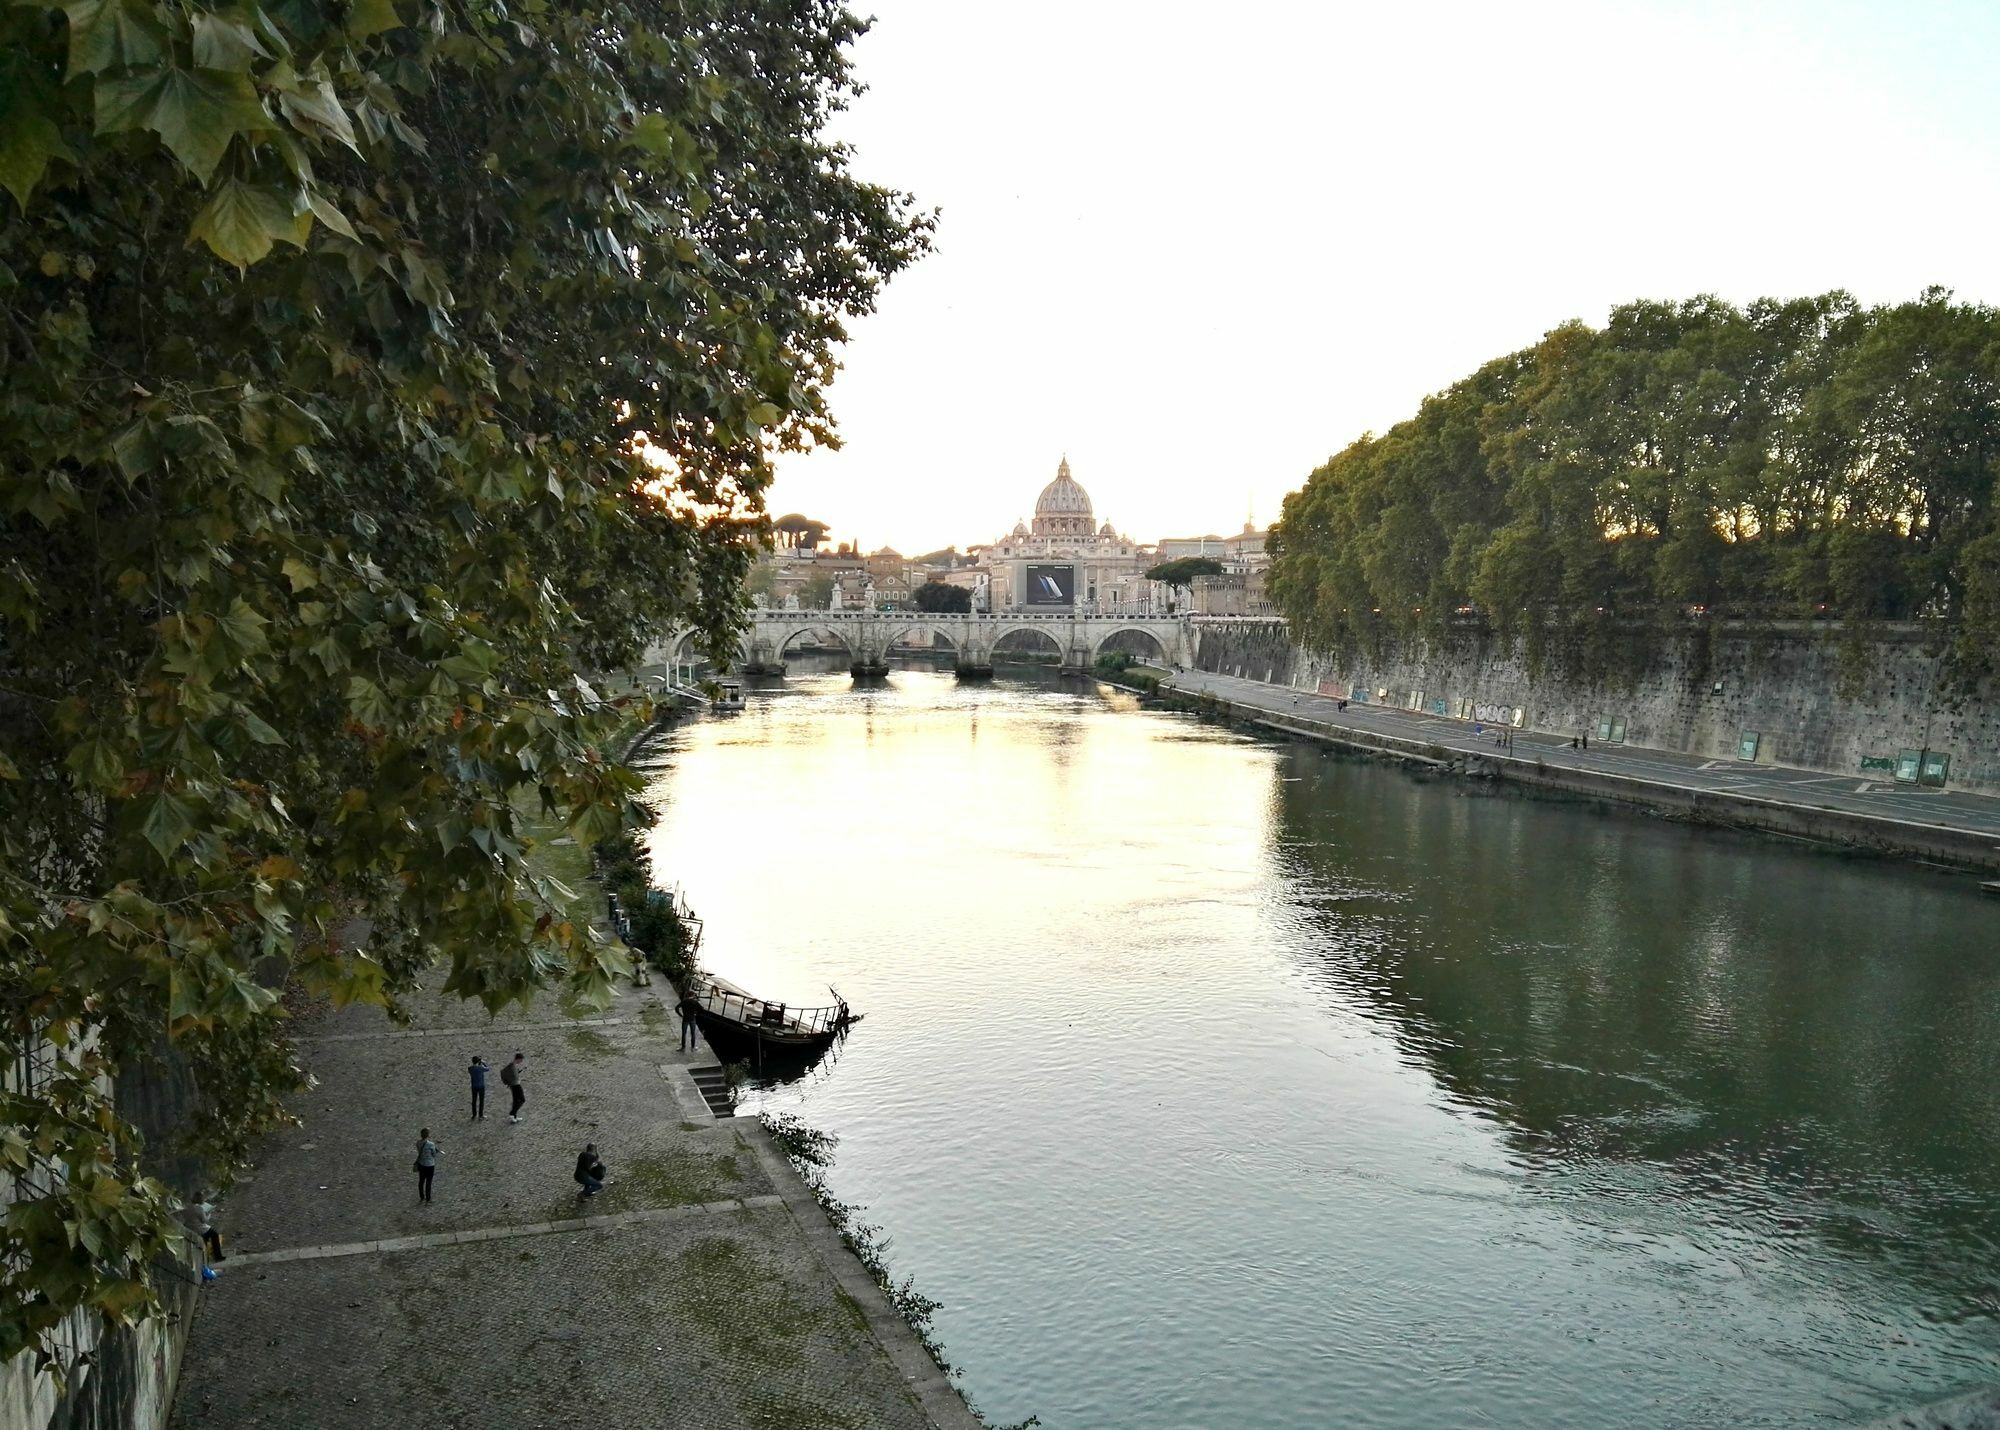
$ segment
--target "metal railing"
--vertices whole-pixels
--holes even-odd
[[[810,1008],[794,1008],[782,1002],[775,1003],[722,989],[705,976],[697,975],[691,981],[690,993],[704,1010],[724,1019],[747,1027],[766,1029],[776,1032],[812,1035],[837,1030],[848,1017],[847,1004]]]

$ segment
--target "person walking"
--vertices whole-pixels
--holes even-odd
[[[525,1059],[523,1054],[517,1051],[511,1062],[504,1067],[501,1074],[502,1083],[511,1090],[510,1123],[519,1123],[520,1112],[525,1102],[525,1094],[522,1084],[525,1071]]]
[[[594,1144],[587,1144],[578,1157],[573,1178],[581,1187],[580,1196],[589,1197],[598,1194],[607,1180],[604,1166],[596,1151]]]
[[[698,1045],[697,1003],[691,994],[684,993],[679,1001],[678,1010],[681,1021],[681,1050],[688,1050]]]
[[[414,1167],[417,1174],[420,1202],[427,1203],[432,1202],[432,1187],[439,1151],[438,1145],[431,1139],[430,1128],[421,1129]]]
[[[487,1088],[487,1077],[489,1069],[482,1056],[475,1054],[468,1069],[470,1081],[471,1097],[471,1116],[473,1120],[483,1120]]]

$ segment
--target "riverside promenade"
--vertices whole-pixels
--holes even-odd
[[[219,1212],[228,1255],[200,1301],[170,1423],[178,1430],[518,1427],[846,1430],[973,1430],[979,1423],[821,1213],[815,1201],[756,1120],[712,1116],[689,1071],[715,1062],[705,1046],[683,1055],[663,984],[626,991],[602,1017],[569,1019],[549,1000],[492,1020],[478,1004],[426,993],[413,1002],[414,1025],[396,1029],[377,1008],[302,1016],[300,1057],[319,1083],[294,1104],[305,1126],[273,1137]],[[598,1197],[581,1199],[571,1174],[583,1143],[595,1142],[613,1180]],[[519,1050],[528,1060],[522,1123],[510,1124],[498,1066]],[[431,1204],[419,1203],[413,1161],[420,1127],[441,1146]],[[471,1121],[467,1066],[476,1052],[493,1065],[485,1120]]]
[[[1497,749],[1491,724],[1475,735],[1472,723],[1372,704],[1351,704],[1342,712],[1335,698],[1289,687],[1190,669],[1161,681],[1161,693],[1203,696],[1272,729],[1389,753],[1422,757],[1439,748],[1450,757],[1481,757],[1497,777],[1591,798],[1611,799],[1729,827],[1749,828],[1843,846],[2000,873],[2000,798],[1967,793],[1913,788],[1889,780],[1687,755],[1671,751],[1594,743],[1586,750],[1570,748],[1571,732],[1515,731],[1512,749]]]

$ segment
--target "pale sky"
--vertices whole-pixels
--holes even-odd
[[[942,209],[936,252],[889,284],[878,313],[856,324],[831,401],[847,446],[782,461],[770,506],[830,522],[835,538],[912,553],[994,539],[1024,516],[1066,452],[1098,515],[1143,541],[1265,524],[1314,466],[1361,434],[1409,417],[1422,398],[1573,317],[1598,324],[1617,302],[1714,292],[1734,302],[1847,288],[1867,303],[1909,298],[1933,282],[1983,304],[2000,299],[2000,4],[1893,3],[1239,3],[1219,5],[857,0],[878,22],[854,53],[868,92],[840,122],[861,174]]]

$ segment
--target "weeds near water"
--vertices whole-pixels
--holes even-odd
[[[832,1162],[838,1136],[812,1127],[793,1114],[765,1111],[760,1118],[774,1142],[793,1165],[833,1225],[942,1371],[953,1377],[957,1372],[933,1330],[932,1320],[941,1303],[917,1290],[912,1276],[896,1282],[885,1261],[888,1243],[881,1227],[862,1219],[863,1208],[838,1199],[828,1187],[825,1172]],[[1031,1430],[1042,1423],[1032,1415],[1025,1420],[992,1430]],[[975,1405],[972,1412],[984,1424],[989,1423]]]

